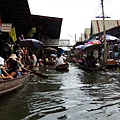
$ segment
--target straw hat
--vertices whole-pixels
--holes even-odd
[[[1,56],[0,58],[0,66],[3,65],[4,65],[4,60]]]
[[[11,54],[9,58],[16,59],[17,58],[16,54]]]

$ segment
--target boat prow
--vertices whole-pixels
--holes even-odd
[[[29,81],[29,79],[30,73],[28,72],[27,74],[22,76],[23,77],[14,78],[14,79],[0,80],[0,97],[7,95],[12,92],[22,87],[23,86],[25,86],[23,85]]]

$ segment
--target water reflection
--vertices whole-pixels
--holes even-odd
[[[120,82],[119,84],[120,75],[119,70],[116,70],[104,72],[86,72],[80,69],[76,65],[71,63],[69,71],[65,72],[59,72],[51,69],[51,70],[46,71],[46,69],[41,70],[45,73],[49,75],[48,79],[44,78],[41,78],[35,75],[31,76],[31,79],[27,85],[21,90],[3,99],[0,104],[0,115],[2,119],[3,120],[9,119],[10,120],[65,120],[111,120],[118,120],[120,116],[119,114],[120,108]],[[15,114],[18,113],[20,114]]]

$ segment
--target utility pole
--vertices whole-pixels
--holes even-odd
[[[75,35],[75,45],[76,43],[76,33]]]
[[[105,22],[104,9],[103,0],[101,0],[102,11],[103,19],[103,27],[104,39],[104,62],[107,62],[107,48],[106,37],[106,33]]]

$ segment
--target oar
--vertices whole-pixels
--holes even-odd
[[[26,71],[30,71],[30,73],[32,73],[40,77],[48,78],[48,76],[44,74],[42,74],[39,72],[37,72],[33,70],[28,70],[28,69],[24,67],[21,69],[24,69]]]
[[[73,58],[73,59],[77,64],[78,65],[79,65],[78,60],[77,62],[76,58]]]
[[[44,74],[42,74],[39,72],[33,71],[35,70],[30,70],[30,72],[40,77],[48,78],[48,76]]]

